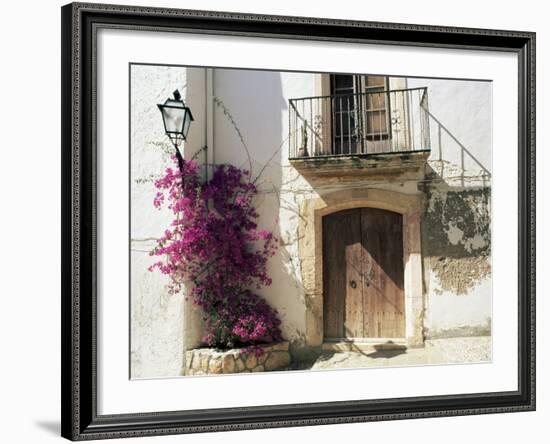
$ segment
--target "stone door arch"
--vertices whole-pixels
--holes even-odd
[[[403,249],[405,316],[405,342],[410,347],[423,346],[423,298],[420,226],[423,198],[422,194],[409,194],[377,189],[335,191],[321,197],[304,200],[301,206],[301,215],[299,227],[299,247],[302,281],[305,292],[306,308],[306,345],[314,347],[322,345],[324,337],[323,312],[323,237],[322,218],[332,213],[353,208],[376,208],[401,214],[403,224]]]

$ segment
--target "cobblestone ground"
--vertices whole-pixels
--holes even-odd
[[[360,351],[342,352],[324,352],[312,363],[300,367],[302,368],[321,369],[354,368],[363,368],[385,366],[400,366],[419,365],[465,363],[490,362],[492,353],[491,337],[487,336],[477,337],[451,338],[432,340],[426,340],[424,348],[410,349]]]

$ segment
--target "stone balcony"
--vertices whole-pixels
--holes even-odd
[[[375,153],[368,155],[332,156],[303,157],[290,159],[290,164],[296,168],[306,179],[322,179],[343,182],[360,178],[389,180],[394,179],[404,179],[419,180],[424,177],[426,163],[431,150],[419,150],[396,153]]]

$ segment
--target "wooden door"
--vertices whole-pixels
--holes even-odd
[[[402,218],[400,214],[378,209],[361,208],[337,212],[323,218],[323,265],[324,287],[324,335],[326,340],[359,340],[367,338],[397,338],[405,336],[404,323],[403,260]]]

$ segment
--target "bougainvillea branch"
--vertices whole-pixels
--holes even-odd
[[[258,229],[257,224],[258,215],[253,204],[253,199],[257,192],[256,186],[250,179],[250,172],[228,165],[215,165],[211,179],[204,181],[200,180],[199,165],[193,160],[183,162],[182,174],[172,168],[167,168],[164,176],[154,182],[158,191],[154,199],[154,205],[158,208],[165,206],[173,213],[174,219],[150,254],[162,258],[149,269],[157,269],[171,278],[170,292],[179,292],[185,282],[192,282],[190,297],[204,311],[205,327],[204,343],[210,346],[225,348],[277,341],[281,339],[280,322],[277,312],[253,291],[272,284],[267,272],[267,260],[276,252],[276,240],[271,232]]]

